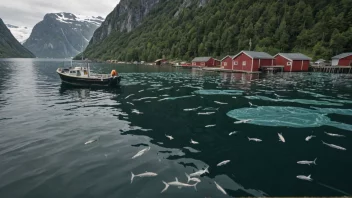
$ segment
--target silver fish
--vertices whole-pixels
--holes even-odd
[[[141,150],[136,154],[131,158],[134,159],[141,156],[142,155],[146,152],[150,150],[150,147],[146,148]]]
[[[311,178],[311,175],[307,176],[301,175],[296,176],[297,178],[303,180],[310,181],[314,180]]]
[[[217,166],[220,166],[225,165],[230,162],[230,160],[227,160],[223,161],[217,164]]]
[[[127,99],[135,94],[131,94],[129,95],[124,99]]]
[[[262,142],[262,140],[257,138],[251,138],[247,137],[249,141]]]
[[[214,112],[198,112],[198,115],[210,115],[216,113]]]
[[[296,162],[299,164],[311,165],[310,164],[318,165],[316,163],[317,158],[315,158],[314,161],[308,161],[306,160]]]
[[[253,120],[250,119],[246,119],[248,120],[243,120],[235,121],[234,124],[248,123],[249,122]]]
[[[226,191],[218,184],[214,181],[215,184],[218,190],[220,190],[223,194],[227,195]]]
[[[169,135],[164,135],[171,140],[175,139],[173,137]]]
[[[131,185],[132,183],[134,178],[137,177],[153,177],[157,176],[157,173],[149,172],[142,173],[137,175],[134,175],[132,171],[131,174]]]
[[[182,109],[185,111],[195,111],[199,109],[200,108],[202,107],[198,107],[196,108]]]
[[[190,143],[191,142],[193,144],[199,144],[199,142],[197,142],[191,139]]]
[[[185,174],[186,176],[188,181],[186,182],[189,183],[191,181],[197,182],[197,183],[201,182],[201,180],[197,178],[193,178],[189,175],[186,173]]]
[[[278,133],[279,139],[279,141],[283,142],[284,144],[285,142],[285,140],[282,134]]]
[[[347,150],[347,149],[340,146],[339,146],[332,144],[325,143],[323,140],[322,143],[332,148],[338,149],[341,150]]]
[[[180,188],[185,187],[194,187],[195,189],[196,190],[197,190],[196,186],[198,183],[198,182],[194,184],[190,184],[179,182],[177,178],[175,178],[175,181],[167,183],[165,181],[161,181],[165,184],[165,188],[160,192],[162,193],[166,191],[169,187],[170,186],[176,186]]]
[[[227,105],[228,103],[221,102],[217,101],[214,101],[214,103],[222,105]]]
[[[305,141],[308,141],[312,138],[317,136],[312,135],[311,136],[307,136],[305,139]]]
[[[85,145],[93,143],[97,141],[97,139],[94,139],[90,140],[86,142],[85,141]]]
[[[237,131],[233,131],[235,132],[230,132],[229,135],[230,136],[237,133]]]
[[[211,125],[207,125],[205,126],[206,128],[215,127],[217,125],[215,124]]]
[[[346,137],[344,135],[336,134],[324,132],[326,134],[330,136],[337,137]]]
[[[202,175],[206,173],[210,173],[209,172],[208,168],[209,170],[209,166],[203,170],[199,170],[189,175],[192,177],[197,177]]]

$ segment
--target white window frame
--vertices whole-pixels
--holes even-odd
[[[196,62],[192,62],[192,65],[195,66],[196,64]]]
[[[234,65],[238,65],[238,61],[234,61]]]
[[[287,66],[292,66],[292,62],[290,60],[288,63],[287,61]]]
[[[246,61],[242,61],[242,66],[246,66]]]
[[[223,66],[227,66],[227,62],[224,62]]]

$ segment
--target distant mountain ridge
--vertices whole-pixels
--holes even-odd
[[[28,50],[20,44],[12,34],[11,32],[4,23],[0,17],[0,58],[34,58],[35,56]]]
[[[6,24],[7,27],[11,32],[16,39],[22,44],[28,39],[32,31],[32,28],[28,27],[21,26],[17,26],[9,24]]]
[[[94,18],[94,16],[90,17],[81,15],[77,15],[70,13],[63,12],[59,13],[50,13],[45,15],[43,20],[35,25],[30,36],[23,45],[26,47],[38,57],[43,58],[68,58],[73,57],[81,52],[88,44],[94,32],[100,25],[104,20],[104,18],[99,16]]]

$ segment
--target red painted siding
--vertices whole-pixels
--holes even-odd
[[[211,58],[206,62],[192,62],[192,66],[200,66],[209,67],[213,67],[219,65],[220,65],[220,61],[218,61],[212,58]]]
[[[227,57],[223,60],[221,64],[224,69],[228,69],[232,70],[232,67],[233,61],[232,57],[228,57],[230,56]]]
[[[260,59],[260,66],[273,66],[274,64],[274,59]]]
[[[275,61],[276,65],[283,65],[284,67],[284,72],[289,72],[308,71],[309,66],[309,62],[308,60],[304,60],[302,63],[302,60],[297,60],[291,61],[279,55],[275,57]],[[288,63],[291,63],[292,66],[288,65]]]
[[[352,55],[341,59],[339,59],[338,66],[352,66]]]
[[[234,70],[240,70],[249,71],[253,71],[251,70],[252,68],[252,58],[243,53],[240,54],[236,57],[234,58],[234,62],[236,62],[239,64],[234,64]],[[244,64],[245,62],[245,66]]]
[[[276,65],[284,66],[284,72],[290,72],[291,70],[291,66],[287,65],[288,61],[289,63],[290,61],[283,57],[279,55],[275,57],[275,61]]]

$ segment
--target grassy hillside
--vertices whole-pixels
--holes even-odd
[[[152,61],[163,56],[167,58],[177,58],[189,60],[196,56],[210,56],[221,57],[228,54],[235,54],[244,49],[248,50],[251,39],[252,50],[266,51],[274,55],[278,52],[301,52],[315,58],[323,58],[327,59],[336,54],[347,51],[352,51],[352,0],[227,0],[212,0],[204,7],[198,7],[199,1],[194,1],[191,6],[184,8],[180,7],[182,0],[163,1],[150,13],[140,26],[128,33],[115,31],[100,43],[88,46],[84,55],[89,58],[102,60],[113,59],[128,61],[137,60]]]

